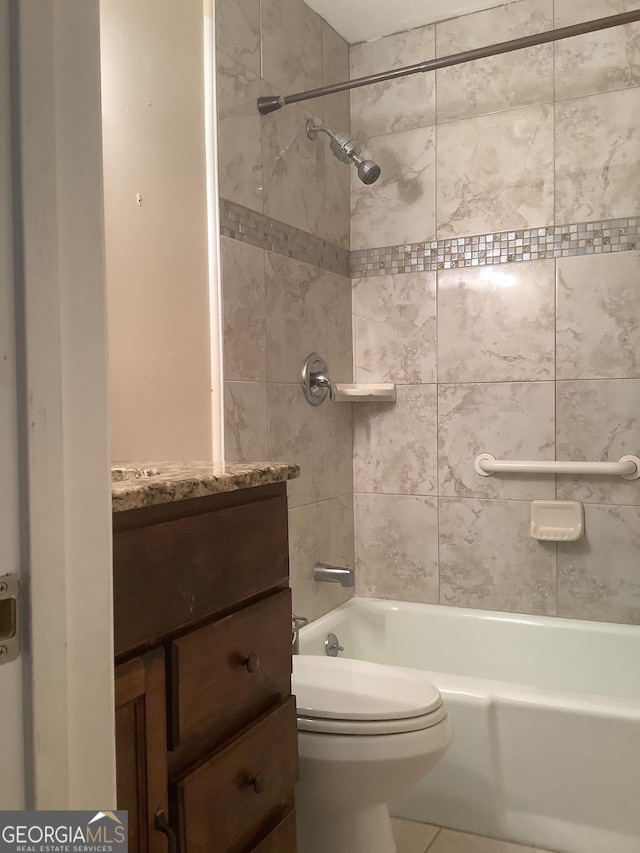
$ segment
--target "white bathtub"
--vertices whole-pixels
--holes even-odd
[[[443,694],[454,731],[454,743],[438,766],[409,795],[390,805],[392,814],[495,837],[573,853],[640,853],[640,627],[499,613],[441,606],[356,598],[301,630],[301,654],[324,654],[323,643],[329,630],[337,634],[345,656],[422,670]]]

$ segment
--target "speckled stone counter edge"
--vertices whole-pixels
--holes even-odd
[[[184,500],[287,481],[298,477],[300,472],[299,465],[286,463],[223,464],[201,462],[183,463],[149,462],[145,463],[132,462],[112,465],[112,511],[117,512]]]

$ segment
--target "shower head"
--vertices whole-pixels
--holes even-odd
[[[360,155],[360,149],[354,139],[345,133],[336,133],[324,126],[314,125],[313,121],[307,120],[306,131],[309,138],[315,140],[318,131],[325,133],[331,138],[330,148],[335,157],[343,163],[355,165],[360,179],[363,183],[368,185],[374,183],[379,177],[381,173],[380,167],[372,160],[364,160]]]

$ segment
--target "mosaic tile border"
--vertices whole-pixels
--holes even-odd
[[[350,254],[348,250],[316,236],[228,200],[220,199],[220,231],[221,235],[310,264],[346,277],[350,277]]]
[[[351,251],[351,277],[356,278],[511,263],[640,249],[640,216],[554,226],[488,233],[480,235]]]
[[[314,235],[227,200],[220,198],[220,229],[221,235],[310,264],[346,277],[358,278],[542,260],[640,249],[640,216],[489,233],[442,240],[427,241],[360,250],[349,251]]]

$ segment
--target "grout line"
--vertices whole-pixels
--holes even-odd
[[[424,853],[428,853],[428,851],[434,850],[434,846],[436,842],[440,836],[442,832],[442,828],[438,828],[437,832],[433,839],[429,842],[428,846],[425,849]]]

